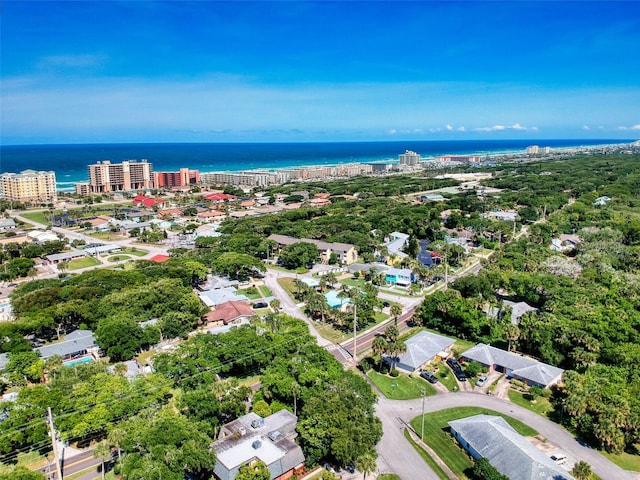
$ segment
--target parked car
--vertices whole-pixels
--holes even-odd
[[[269,305],[265,302],[256,302],[253,306],[254,309],[267,308],[268,306]]]
[[[435,375],[431,372],[427,371],[421,371],[420,374],[421,377],[431,383],[434,384],[438,382],[438,380]]]
[[[386,301],[383,301],[382,304],[383,308],[387,308],[390,307],[390,303]]]
[[[466,375],[463,370],[460,364],[455,358],[451,357],[446,360],[446,362],[452,370],[454,374],[459,381],[466,381]]]
[[[479,387],[483,386],[487,381],[488,379],[487,375],[483,375],[477,380],[476,385]]]

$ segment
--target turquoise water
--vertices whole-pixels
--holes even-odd
[[[176,171],[183,166],[203,172],[220,171],[234,171],[259,168],[272,169],[296,166],[329,165],[358,162],[385,161],[397,161],[399,154],[411,149],[426,159],[440,154],[484,154],[502,152],[524,152],[528,145],[556,148],[609,144],[630,142],[623,140],[566,140],[524,139],[518,140],[417,141],[312,143],[264,143],[156,144],[104,144],[0,146],[1,172],[17,172],[27,169],[55,171],[58,190],[72,190],[74,183],[88,180],[88,165],[104,160],[118,163],[130,159],[148,159],[155,171]]]
[[[80,364],[94,362],[93,358],[89,356],[90,357],[84,357],[68,361],[63,363],[64,366],[71,367]]]

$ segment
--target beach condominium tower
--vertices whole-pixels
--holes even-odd
[[[20,173],[3,173],[0,177],[0,192],[3,198],[10,201],[14,201],[26,203],[49,203],[57,201],[56,180],[55,171],[43,171],[25,170]]]
[[[151,189],[153,187],[152,164],[146,160],[138,161],[130,160],[117,164],[113,164],[109,161],[103,161],[88,166],[89,172],[89,189],[90,193],[101,193],[120,192]]]

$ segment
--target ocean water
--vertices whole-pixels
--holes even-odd
[[[483,154],[507,152],[523,152],[529,144],[557,148],[625,143],[625,140],[470,140],[466,141],[409,141],[375,142],[305,143],[206,143],[93,144],[0,146],[0,172],[19,172],[26,169],[55,171],[59,190],[72,192],[74,183],[88,180],[88,165],[105,160],[118,163],[124,160],[137,160],[146,159],[153,164],[153,171],[176,171],[180,168],[185,167],[203,172],[220,171],[234,171],[263,168],[270,169],[298,166],[325,165],[359,162],[386,161],[397,161],[399,154],[411,149],[426,158],[444,154]]]

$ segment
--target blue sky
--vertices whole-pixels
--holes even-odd
[[[4,1],[1,14],[1,140],[3,144],[122,142],[314,141],[539,138],[640,138],[640,2],[507,2],[454,2],[426,1],[404,2],[282,2]]]

